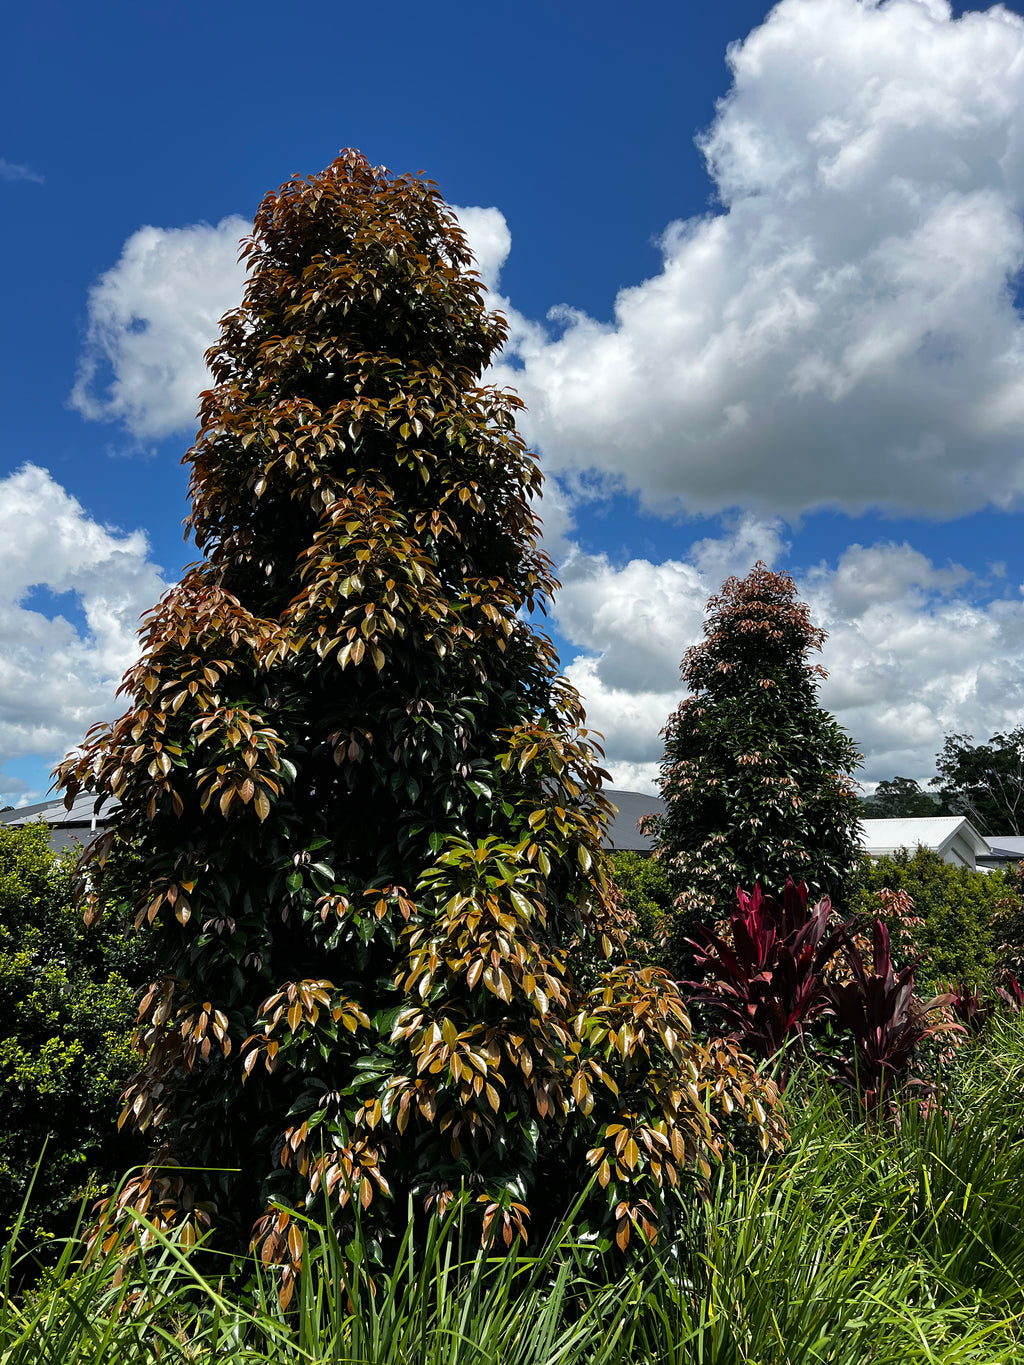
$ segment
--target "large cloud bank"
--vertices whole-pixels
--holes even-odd
[[[613,486],[638,491],[650,508],[711,512],[737,508],[786,517],[827,505],[855,512],[871,506],[950,517],[991,504],[1015,506],[1024,487],[1024,332],[1013,292],[1024,260],[1024,19],[1000,7],[954,19],[946,0],[781,0],[762,25],[729,51],[732,83],[702,144],[718,208],[665,229],[661,273],[618,294],[612,325],[556,307],[560,336],[518,314],[506,299],[518,367],[498,365],[496,376],[520,389],[529,406],[525,429],[552,472],[596,471]],[[120,421],[142,441],[189,429],[207,377],[202,354],[217,334],[217,320],[241,295],[237,245],[250,224],[233,216],[215,227],[140,228],[90,294],[88,340],[72,401],[86,416]],[[494,290],[511,238],[498,208],[459,208],[485,282]]]
[[[98,524],[44,469],[28,464],[0,481],[0,538],[4,546],[4,570],[0,586],[0,753],[3,761],[37,755],[58,757],[82,739],[91,722],[115,714],[115,692],[125,668],[138,656],[136,633],[140,614],[155,602],[166,585],[148,558],[148,544],[142,532],[123,534]],[[32,594],[40,588],[53,595],[72,593],[74,622],[52,608],[52,599]]]
[[[783,516],[831,504],[853,512],[873,505],[949,517],[990,504],[1014,504],[1024,488],[1024,337],[1013,288],[1024,259],[1024,19],[999,7],[955,20],[942,0],[781,0],[762,25],[729,52],[734,82],[702,144],[721,210],[668,226],[660,274],[619,294],[610,326],[570,313],[560,338],[522,320],[515,342],[526,370],[506,372],[529,403],[528,429],[553,470],[597,469],[614,484],[639,491],[649,506],[675,504],[710,513],[737,506]]]
[[[868,755],[861,775],[869,784],[898,773],[925,781],[934,773],[934,760],[946,733],[962,730],[985,740],[992,732],[1017,726],[1024,711],[1024,588],[998,581],[980,582],[960,566],[939,567],[905,543],[848,546],[834,568],[823,564],[798,578],[797,586],[815,621],[830,632],[821,660],[830,673],[820,697]],[[637,558],[618,568],[604,556],[574,555],[563,569],[564,586],[555,611],[559,629],[580,650],[566,670],[587,701],[589,723],[604,734],[608,765],[616,785],[634,790],[655,791],[662,742],[658,733],[683,693],[678,670],[683,651],[701,638],[705,601],[729,572],[744,573],[758,557],[770,562],[785,555],[780,526],[745,519],[730,535],[698,543],[685,558],[656,564]]]
[[[553,475],[544,506],[547,545],[564,563],[556,621],[574,656],[569,667],[607,741],[610,764],[618,784],[650,788],[660,747],[658,731],[679,696],[678,659],[700,632],[703,603],[728,572],[744,573],[757,558],[784,563],[788,521],[821,506],[953,518],[991,505],[1015,507],[1024,491],[1024,332],[1015,292],[1024,259],[1024,19],[999,7],[954,18],[946,0],[780,0],[764,23],[729,52],[733,82],[702,142],[715,201],[713,211],[668,225],[660,273],[619,293],[611,325],[557,307],[547,326],[523,317],[496,290],[512,240],[498,208],[459,208],[484,280],[513,323],[508,356],[494,376],[517,387],[529,405],[524,429]],[[1024,700],[1024,608],[1018,585],[935,565],[907,544],[850,545],[835,562],[800,575],[798,586],[831,636],[824,659],[832,675],[821,696],[869,754],[865,777],[929,776],[943,735],[953,729],[985,735],[1018,722]],[[119,421],[140,441],[189,430],[207,376],[203,360],[220,315],[241,297],[237,242],[249,227],[241,218],[213,226],[139,230],[90,294],[88,343],[74,401],[86,416]],[[729,513],[733,529],[661,564],[584,555],[572,546],[573,489],[597,484],[638,493],[648,510]]]

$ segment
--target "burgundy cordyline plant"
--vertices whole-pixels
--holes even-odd
[[[699,928],[705,945],[694,944],[704,981],[688,983],[692,1000],[712,1009],[744,1050],[761,1059],[771,1059],[788,1046],[799,1059],[806,1055],[805,1034],[811,1024],[829,1021],[838,1040],[838,1079],[857,1094],[864,1110],[871,1116],[890,1110],[898,1082],[906,1082],[914,1053],[924,1039],[940,1032],[965,1033],[962,1024],[935,1017],[937,1011],[956,1004],[961,997],[949,990],[924,1003],[914,996],[915,977],[912,964],[897,971],[891,959],[889,929],[880,919],[873,922],[870,944],[853,920],[828,930],[832,906],[827,897],[809,906],[806,885],[789,879],[780,898],[764,894],[759,885],[749,894],[738,888],[737,905],[720,932]]]
[[[1014,974],[1007,969],[1004,976],[1004,985],[996,988],[996,994],[1003,1003],[1008,1005],[1013,1013],[1019,1013],[1024,1006],[1024,989]]]
[[[949,997],[949,1008],[953,1018],[971,1035],[978,1036],[983,1032],[994,1012],[995,1002],[990,998],[984,997],[978,987],[962,981],[945,982],[945,992]]]
[[[796,1040],[802,1054],[804,1027],[823,1013],[829,1001],[822,974],[840,942],[843,929],[827,932],[832,906],[827,896],[809,907],[806,884],[789,878],[780,899],[764,893],[758,884],[750,894],[737,888],[738,907],[728,916],[728,933],[720,934],[700,926],[704,944],[697,944],[697,964],[704,974],[704,982],[689,982],[693,999],[716,1010],[744,1049],[763,1059],[771,1058],[788,1042]]]
[[[871,1116],[890,1109],[898,1082],[904,1078],[915,1050],[926,1037],[942,1032],[964,1032],[961,1025],[945,1020],[929,1021],[933,1013],[952,1003],[951,993],[941,993],[924,1003],[914,997],[915,978],[912,964],[897,971],[892,962],[888,928],[880,921],[875,920],[872,937],[872,964],[869,968],[859,947],[844,930],[843,947],[850,974],[848,980],[828,986],[829,1009],[837,1024],[849,1035],[850,1050],[841,1065],[840,1078],[858,1094],[861,1107]]]

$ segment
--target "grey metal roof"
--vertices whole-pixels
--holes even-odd
[[[0,824],[20,826],[39,820],[53,827],[84,827],[90,829],[107,822],[119,803],[104,799],[97,813],[95,796],[84,794],[77,797],[69,810],[65,809],[62,797],[51,797],[45,801],[0,813]]]
[[[655,840],[638,832],[636,825],[641,816],[648,813],[663,813],[666,805],[661,797],[642,793],[605,788],[605,794],[617,808],[617,813],[612,818],[604,841],[605,847],[618,851],[652,852]]]
[[[963,816],[865,820],[861,822],[861,846],[871,854],[891,853],[902,847],[915,848],[920,843],[942,854],[959,834],[973,850],[976,858],[989,856],[989,844]],[[655,840],[638,832],[635,825],[641,816],[650,812],[663,813],[666,805],[660,796],[607,788],[604,793],[618,809],[609,826],[604,845],[612,850],[651,853]],[[1024,858],[1024,839],[1007,838],[999,840],[1000,846],[1012,849],[1019,845],[1020,852],[1005,853],[1007,860]]]
[[[75,800],[70,810],[65,810],[62,798],[51,797],[45,801],[0,813],[0,824],[21,828],[37,821],[49,827],[48,844],[56,854],[71,846],[81,848],[107,827],[112,814],[119,803],[107,800],[101,803],[99,813],[95,808],[95,796],[83,795]]]
[[[988,837],[991,853],[986,856],[986,861],[1014,862],[1024,860],[1024,837],[1011,835],[996,835]]]

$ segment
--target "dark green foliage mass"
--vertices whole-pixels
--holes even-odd
[[[615,885],[623,899],[623,916],[628,928],[630,950],[636,955],[650,961],[660,961],[663,954],[661,944],[668,927],[673,901],[672,888],[665,865],[657,859],[627,850],[613,853],[611,858]]]
[[[38,1230],[50,1235],[67,1231],[74,1221],[81,1192],[117,1175],[132,1158],[134,1146],[116,1130],[120,1096],[133,1065],[131,1035],[135,1012],[132,983],[141,969],[113,914],[101,927],[87,928],[72,901],[72,859],[52,854],[44,824],[0,828],[0,1226],[7,1227],[17,1212],[45,1142],[46,1152],[32,1196],[32,1217]]]
[[[997,910],[993,925],[993,936],[997,976],[1009,971],[1024,984],[1024,862],[1017,862],[1004,869],[1002,875],[1005,880],[1005,894],[996,902]]]
[[[826,636],[812,623],[790,577],[758,564],[745,579],[731,578],[709,603],[703,641],[687,651],[680,670],[689,693],[667,723],[661,778],[666,811],[648,822],[657,842],[656,856],[668,872],[675,898],[670,949],[682,974],[689,974],[692,958],[687,942],[697,921],[713,924],[734,905],[737,886],[779,891],[789,877],[807,884],[812,900],[826,894],[841,900],[848,875],[859,854],[858,827],[860,808],[850,775],[860,758],[853,742],[816,698],[822,667],[809,660]]]

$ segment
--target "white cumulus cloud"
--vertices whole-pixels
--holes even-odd
[[[214,226],[203,223],[172,229],[143,226],[127,240],[117,263],[100,277],[89,293],[87,338],[71,402],[86,418],[121,422],[138,440],[159,439],[194,425],[200,392],[211,383],[203,354],[217,338],[220,317],[240,302],[245,272],[237,259],[240,239],[252,231],[251,221],[232,215]]]
[[[466,235],[469,247],[475,257],[476,267],[486,288],[492,292],[497,290],[501,270],[511,248],[511,234],[504,216],[496,207],[452,207]]]
[[[4,546],[4,569],[0,587],[0,764],[33,755],[55,760],[82,740],[91,723],[117,715],[115,693],[123,673],[138,655],[136,633],[140,615],[154,603],[167,586],[148,557],[148,542],[141,531],[124,534],[96,522],[44,468],[28,464],[0,481],[0,537]],[[53,594],[73,593],[77,623],[38,608],[48,605],[32,594],[39,587]]]
[[[657,276],[619,292],[612,324],[556,309],[561,336],[522,321],[514,339],[524,368],[501,373],[529,403],[528,432],[553,470],[595,469],[655,507],[669,503],[709,513],[737,507],[786,516],[829,504],[856,511],[872,505],[951,517],[990,503],[1013,505],[1024,490],[1024,336],[1013,293],[1024,259],[1024,19],[1000,7],[955,19],[943,0],[780,0],[764,23],[728,52],[733,81],[702,144],[720,211],[669,225],[662,238],[663,265]]]
[[[1007,585],[981,583],[960,566],[939,567],[906,543],[847,547],[834,565],[822,564],[797,579],[798,592],[810,605],[813,620],[830,632],[821,660],[830,673],[819,696],[866,754],[861,776],[870,783],[899,774],[925,781],[934,773],[934,759],[947,732],[968,732],[980,739],[1019,724],[1024,705],[1024,588],[1011,596],[994,595]],[[659,732],[684,692],[677,668],[686,648],[701,639],[705,600],[721,586],[721,568],[743,575],[758,556],[771,563],[786,551],[777,526],[747,521],[718,540],[701,541],[683,558],[657,563],[637,559],[616,567],[604,556],[574,556],[556,605],[557,627],[578,651],[565,670],[584,696],[590,725],[605,735],[607,762],[616,786],[655,791],[662,742]]]

